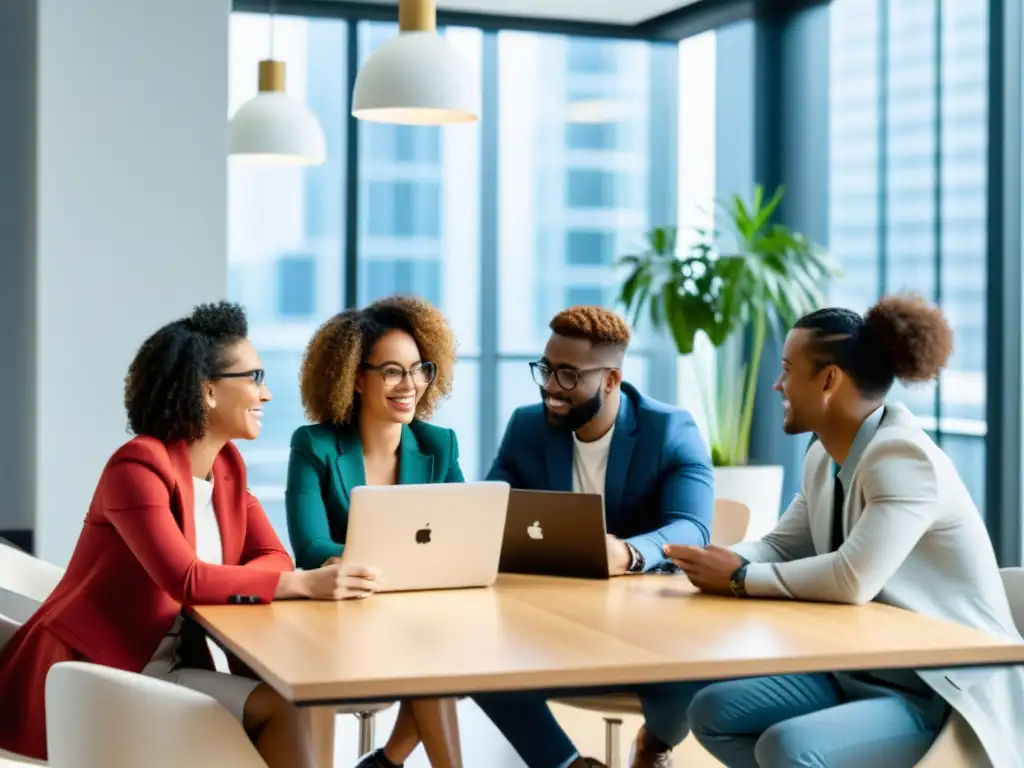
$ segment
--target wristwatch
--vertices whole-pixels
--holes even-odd
[[[630,555],[630,561],[626,572],[635,574],[643,572],[645,567],[645,562],[641,553],[631,544],[626,541],[626,545]]]
[[[729,587],[735,597],[746,597],[747,593],[745,586],[745,581],[746,571],[749,563],[745,562],[730,576]]]

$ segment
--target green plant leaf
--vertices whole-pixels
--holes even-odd
[[[764,188],[757,184],[749,203],[736,193],[714,203],[716,227],[691,229],[695,239],[679,254],[677,227],[655,227],[645,234],[645,252],[622,257],[616,262],[626,268],[617,299],[634,326],[646,319],[656,329],[669,334],[680,355],[692,355],[699,335],[704,334],[716,351],[716,373],[710,382],[698,382],[706,412],[713,459],[717,464],[746,462],[754,391],[766,334],[783,335],[797,318],[824,304],[826,284],[840,273],[832,257],[813,241],[773,220],[786,192],[780,185],[766,201]]]

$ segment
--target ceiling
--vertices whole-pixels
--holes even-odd
[[[699,0],[437,0],[438,10],[506,16],[515,16],[631,26],[663,14],[694,3]],[[398,6],[396,0],[362,0],[369,3]]]

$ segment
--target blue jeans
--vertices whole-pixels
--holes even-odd
[[[529,768],[559,768],[570,763],[579,753],[576,748],[555,719],[547,703],[547,699],[571,696],[600,695],[602,690],[595,691],[521,692],[483,694],[473,697],[477,704],[501,732]],[[692,697],[703,687],[704,683],[663,683],[641,686],[632,689],[640,699],[641,707],[649,732],[668,746],[678,745],[690,731],[687,714]]]
[[[695,737],[709,753],[728,768],[912,768],[929,749],[950,711],[941,699],[864,686],[859,690],[852,684],[843,682],[835,675],[825,673],[731,680],[707,685],[694,696],[688,713]]]

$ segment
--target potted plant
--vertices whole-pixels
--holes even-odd
[[[694,378],[706,424],[715,473],[716,497],[739,500],[751,508],[750,538],[765,534],[777,520],[781,505],[783,467],[747,465],[755,395],[764,347],[769,331],[780,335],[802,315],[823,305],[825,282],[838,273],[828,252],[805,237],[771,220],[785,192],[781,185],[767,201],[759,184],[749,205],[737,194],[718,204],[724,226],[719,230],[696,229],[693,241],[677,254],[678,230],[674,227],[659,227],[647,232],[645,252],[620,259],[629,270],[620,290],[619,301],[635,326],[646,318],[656,330],[669,333],[679,354],[694,364]],[[697,361],[700,346],[710,347],[711,370]]]

